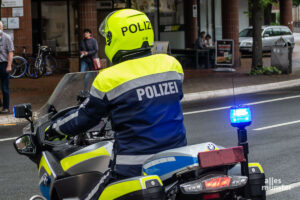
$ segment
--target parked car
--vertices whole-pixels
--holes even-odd
[[[294,38],[293,34],[290,29],[286,26],[263,26],[261,30],[262,32],[262,47],[264,52],[269,52],[277,40],[281,37],[285,39],[289,42],[291,46],[294,46]],[[243,53],[251,53],[252,51],[253,39],[252,37],[253,29],[252,27],[248,27],[240,32],[239,35],[239,39],[240,51]]]

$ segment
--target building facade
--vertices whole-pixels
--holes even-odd
[[[115,10],[126,8],[133,8],[145,12],[151,20],[155,33],[155,40],[160,41],[169,41],[171,49],[179,49],[192,48],[200,32],[204,31],[212,36],[213,41],[221,39],[233,39],[235,42],[235,65],[239,66],[239,57],[238,34],[240,30],[249,26],[249,16],[246,14],[249,9],[248,4],[248,0],[150,0],[146,1],[142,0],[18,0],[19,5],[12,5],[8,3],[2,10],[2,20],[6,21],[12,18],[18,18],[19,22],[19,27],[15,28],[5,27],[7,32],[13,37],[16,48],[16,53],[21,52],[26,45],[28,53],[32,53],[38,44],[48,45],[55,51],[57,55],[63,57],[78,56],[78,49],[79,43],[82,38],[82,33],[83,29],[88,28],[92,30],[94,36],[98,41],[100,49],[98,54],[101,58],[105,57],[104,52],[104,48],[105,40],[98,33],[98,27],[107,14]],[[282,4],[280,4],[283,12],[288,11],[291,0],[281,0]],[[282,18],[282,22],[289,24],[291,20],[286,16]],[[16,16],[16,10],[23,10],[22,16]],[[9,0],[1,0],[6,2]]]

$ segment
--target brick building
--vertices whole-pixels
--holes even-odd
[[[32,53],[37,44],[48,45],[54,49],[59,57],[78,56],[78,45],[82,35],[82,30],[86,28],[90,28],[94,34],[94,37],[98,40],[100,49],[99,56],[104,58],[104,39],[100,37],[97,30],[99,25],[108,13],[114,10],[125,8],[134,8],[142,11],[146,13],[150,19],[153,25],[155,33],[155,40],[162,41],[169,40],[171,48],[178,49],[192,48],[194,43],[197,38],[200,31],[204,31],[212,36],[214,42],[219,39],[234,39],[235,43],[235,65],[239,66],[239,48],[238,35],[239,31],[249,25],[249,19],[247,14],[244,13],[248,11],[248,0],[151,0],[147,1],[139,0],[13,0],[13,2],[19,2],[21,5],[9,5],[2,9],[2,20],[6,20],[16,16],[15,12],[17,7],[23,9],[23,16],[19,16],[19,27],[15,29],[7,29],[6,31],[13,35],[17,53],[22,51],[24,46],[28,47],[28,52]],[[282,24],[291,26],[292,18],[291,12],[288,11],[292,9],[292,0],[280,0],[281,13],[283,12],[281,19]],[[9,0],[2,0],[3,3]]]

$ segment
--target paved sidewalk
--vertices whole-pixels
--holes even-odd
[[[232,95],[232,88],[234,83],[237,93],[243,93],[268,90],[273,89],[277,89],[281,87],[286,87],[300,85],[300,47],[298,52],[294,52],[294,73],[290,75],[254,76],[249,76],[248,73],[250,70],[251,58],[242,58],[242,67],[238,68],[236,72],[215,72],[211,69],[207,70],[185,70],[185,78],[183,88],[185,95],[183,102],[186,103],[202,99],[218,97]],[[34,111],[36,111],[45,104],[63,75],[54,75],[56,76],[43,77],[39,79],[27,79],[29,78],[15,79],[11,79],[11,106],[23,103],[31,103]],[[0,125],[5,124],[18,123],[25,120],[17,120],[12,117],[12,115],[0,115]],[[270,57],[264,57],[264,66],[270,66]]]

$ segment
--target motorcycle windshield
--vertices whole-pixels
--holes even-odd
[[[78,96],[83,93],[89,93],[92,84],[98,73],[98,71],[92,71],[88,72],[80,72],[64,74],[66,75],[62,78],[52,94],[47,102],[37,113],[37,117],[39,117],[43,116],[48,113],[50,108],[53,106],[58,111],[59,111],[66,108],[76,106],[78,105]]]

